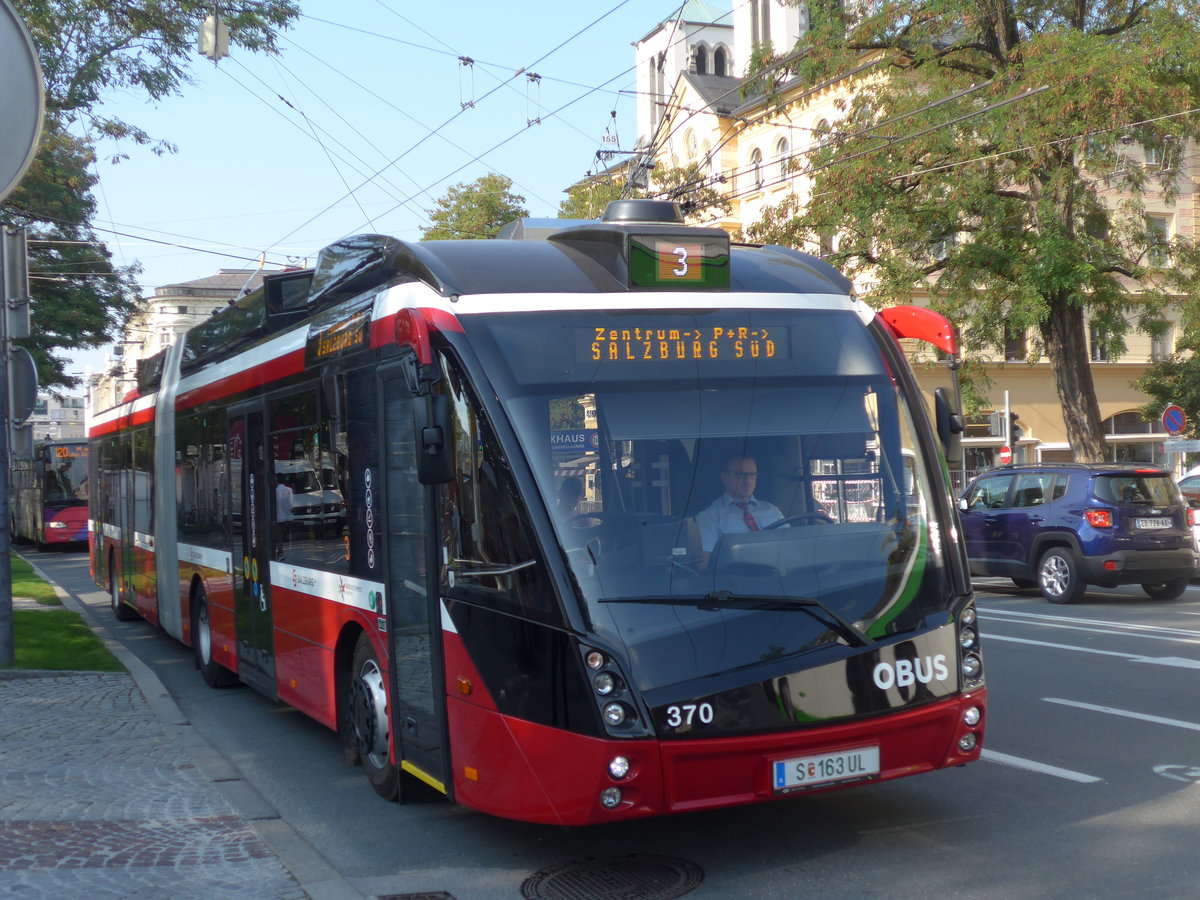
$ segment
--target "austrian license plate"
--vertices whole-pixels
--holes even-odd
[[[776,792],[784,793],[816,786],[861,779],[880,774],[879,746],[870,746],[813,756],[777,760],[773,762],[773,787]]]
[[[1140,529],[1165,529],[1172,527],[1172,520],[1169,518],[1135,518],[1135,528]]]

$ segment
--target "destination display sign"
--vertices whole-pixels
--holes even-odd
[[[631,287],[644,289],[701,290],[728,289],[730,281],[730,258],[728,238],[687,235],[680,235],[678,240],[672,236],[650,235],[631,235],[629,244],[630,252],[629,267]]]
[[[53,448],[55,457],[61,459],[70,459],[88,456],[88,444],[71,444],[69,445],[58,445]]]
[[[855,310],[743,309],[724,307],[698,310],[636,310],[622,313],[603,310],[543,311],[462,316],[463,328],[493,379],[512,378],[505,390],[517,390],[526,385],[579,385],[595,383],[642,382],[647,388],[667,380],[827,377],[833,371],[840,377],[877,381],[890,377],[879,347]]]
[[[310,364],[346,355],[368,347],[371,321],[371,305],[359,303],[351,310],[338,310],[338,315],[324,318],[310,325],[305,348],[306,361]]]
[[[708,325],[689,328],[658,328],[640,327],[621,329],[598,325],[583,335],[586,344],[580,348],[584,357],[594,362],[620,364],[637,362],[696,361],[736,361],[755,362],[789,357],[788,329],[731,325]]]

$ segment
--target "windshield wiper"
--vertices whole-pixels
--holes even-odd
[[[638,597],[600,598],[599,603],[613,603],[677,605],[693,605],[703,611],[713,611],[725,608],[760,610],[799,608],[818,610],[834,622],[842,636],[857,646],[869,646],[877,642],[856,626],[819,601],[811,598],[763,595],[739,595],[726,590],[715,590],[706,594],[688,595],[665,595]]]

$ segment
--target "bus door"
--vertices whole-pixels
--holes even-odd
[[[239,678],[272,698],[277,698],[270,577],[271,544],[271,502],[273,487],[269,484],[263,411],[258,402],[230,410],[229,422],[232,506],[234,524],[233,549],[234,558],[235,620]]]
[[[122,481],[115,497],[115,512],[119,538],[119,562],[117,574],[121,599],[136,606],[135,583],[136,562],[135,557],[134,507],[136,500],[137,478],[133,466],[133,438],[131,432],[124,432],[117,437],[119,444],[117,449],[119,464],[116,477]]]
[[[389,615],[392,730],[400,764],[406,771],[446,793],[450,793],[443,659],[441,640],[441,614],[437,580],[436,549],[431,539],[429,489],[417,481],[417,450],[414,432],[414,404],[426,404],[426,398],[413,396],[403,377],[385,376],[381,384],[383,453],[386,499],[387,594]]]

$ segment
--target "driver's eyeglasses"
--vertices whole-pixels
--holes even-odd
[[[757,477],[758,473],[757,471],[745,471],[727,470],[726,473],[731,476],[739,478],[753,478]]]

